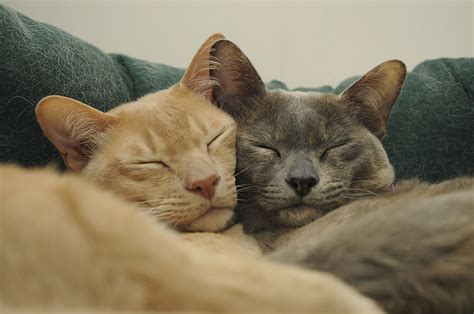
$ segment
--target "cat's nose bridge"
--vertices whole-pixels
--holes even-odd
[[[210,200],[214,197],[215,193],[216,186],[220,178],[220,177],[216,169],[207,161],[203,159],[199,158],[195,158],[190,161],[187,164],[185,172],[186,173],[185,182],[185,186],[188,190],[199,193],[201,195],[206,199]]]

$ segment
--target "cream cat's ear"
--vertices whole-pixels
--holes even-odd
[[[112,116],[99,111],[81,102],[67,97],[59,96],[49,96],[40,100],[36,108],[36,117],[39,124],[46,137],[48,138],[61,154],[66,165],[71,169],[75,171],[81,171],[85,166],[89,160],[91,154],[97,146],[98,135],[106,129],[114,119]]]
[[[211,57],[215,58],[218,66],[210,71],[212,79],[216,80],[217,84],[213,94],[215,99],[219,106],[229,113],[234,117],[238,117],[246,109],[241,107],[242,100],[255,98],[264,95],[266,91],[265,86],[256,70],[250,61],[240,48],[232,42],[228,40],[220,40],[215,43],[211,52]]]
[[[344,91],[340,95],[345,102],[349,103],[351,110],[359,121],[376,136],[381,140],[385,135],[388,121],[391,109],[401,90],[406,74],[406,68],[404,63],[398,60],[390,60],[379,65],[370,71]]]
[[[181,84],[188,88],[198,95],[203,95],[211,101],[213,101],[212,95],[213,87],[215,86],[216,82],[210,78],[210,70],[216,67],[216,63],[210,54],[212,47],[216,42],[225,38],[221,33],[217,33],[210,36],[202,45],[196,53],[181,80]]]

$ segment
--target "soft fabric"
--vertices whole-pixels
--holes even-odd
[[[124,102],[136,99],[148,93],[166,88],[178,81],[184,72],[182,69],[144,61],[118,54],[107,54],[93,46],[52,26],[34,21],[0,3],[0,94],[0,162],[12,162],[30,166],[52,163],[61,164],[60,157],[41,132],[35,118],[34,109],[37,102],[45,96],[54,94],[72,97],[104,111]],[[461,175],[474,175],[474,58],[444,59],[425,61],[408,74],[405,84],[392,112],[387,136],[384,140],[384,145],[397,174],[397,179],[416,177],[430,181],[437,181]],[[317,88],[300,88],[296,90],[339,93],[357,78],[349,78],[335,88],[328,86]],[[283,82],[272,81],[267,84],[268,88],[287,88]]]
[[[35,119],[34,110],[38,101],[48,95],[60,95],[72,97],[104,111],[122,103],[133,100],[145,94],[168,87],[179,80],[184,71],[173,67],[150,63],[125,56],[114,54],[109,55],[91,45],[56,28],[46,24],[37,22],[5,6],[0,4],[0,148],[0,162],[15,162],[26,166],[43,165],[50,163],[62,164],[61,159],[53,147],[43,135]]]

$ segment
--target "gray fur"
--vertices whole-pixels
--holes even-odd
[[[299,243],[293,242],[270,255],[271,259],[300,265],[307,268],[333,273],[366,295],[375,300],[389,313],[441,313],[472,313],[474,305],[474,195],[472,185],[470,190],[444,194],[411,202],[405,202],[402,209],[399,204],[387,205],[340,224],[333,224],[317,236],[305,237],[305,241]],[[324,224],[325,217],[310,226],[316,233]],[[347,213],[338,209],[332,215],[331,220],[337,220],[337,216],[344,217]]]
[[[210,73],[219,84],[214,93],[217,103],[225,110],[234,116],[238,123],[237,148],[237,183],[242,186],[237,213],[246,231],[254,233],[284,227],[300,227],[357,197],[369,195],[387,190],[394,178],[392,167],[379,140],[374,134],[378,132],[373,121],[380,121],[376,115],[381,97],[373,91],[374,99],[364,103],[354,96],[361,90],[367,94],[367,86],[356,86],[340,96],[328,94],[275,91],[266,91],[262,81],[248,59],[233,43],[224,40],[214,46],[213,52],[219,66]],[[314,178],[318,183],[300,195],[289,181],[294,176]],[[401,82],[393,88],[399,89]],[[382,105],[391,107],[392,103]]]
[[[244,201],[239,204],[238,212],[247,231],[256,232],[275,227],[296,227],[304,225],[359,196],[385,191],[393,181],[392,169],[378,139],[351,117],[336,96],[328,95],[308,94],[304,98],[297,96],[295,101],[292,94],[279,91],[269,91],[260,100],[259,105],[252,114],[239,121],[237,168],[241,173],[237,178],[238,184],[249,185],[248,189],[241,193]],[[320,182],[302,199],[285,180],[296,174],[316,177]],[[307,205],[314,210],[301,215],[289,207]]]

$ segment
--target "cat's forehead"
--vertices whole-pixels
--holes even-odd
[[[278,106],[280,111],[283,110],[289,112],[297,113],[298,111],[315,112],[319,111],[322,107],[329,106],[336,106],[339,102],[339,96],[334,94],[314,92],[290,91],[282,90],[273,90],[267,92],[266,99],[266,106]]]
[[[200,146],[208,141],[208,137],[228,126],[233,124],[233,120],[226,114],[201,97],[183,94],[176,95],[165,92],[159,92],[144,97],[133,103],[123,105],[113,113],[119,117],[116,132],[126,144],[145,146],[170,154],[186,151]]]
[[[178,127],[184,127],[183,131],[187,131],[189,124],[194,124],[203,130],[215,127],[221,124],[231,123],[232,119],[225,113],[217,108],[207,100],[190,92],[177,92],[172,89],[150,94],[134,102],[120,106],[115,113],[119,115],[121,119],[131,123],[136,122],[142,123],[147,120],[151,120],[151,124],[160,129],[165,130],[171,128],[175,130]]]
[[[352,120],[347,118],[347,112],[337,95],[321,93],[291,92],[280,90],[269,91],[259,104],[259,108],[249,122],[252,134],[258,134],[277,142],[282,142],[285,146],[306,147],[318,146],[320,143],[337,136],[346,136],[354,125]]]

